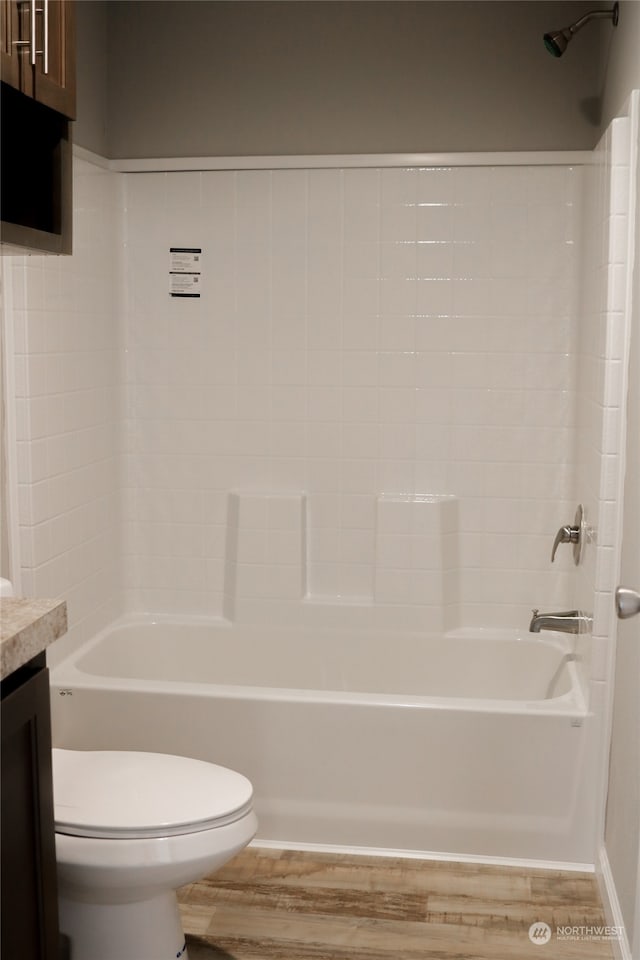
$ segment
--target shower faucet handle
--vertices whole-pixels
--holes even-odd
[[[575,564],[578,565],[581,554],[584,512],[582,505],[579,505],[576,511],[573,526],[569,525],[562,526],[557,533],[554,542],[551,555],[551,562],[554,562],[557,549],[560,544],[567,543],[573,544],[573,555]]]
[[[559,545],[566,543],[576,543],[579,536],[579,528],[567,525],[560,528],[557,533],[554,542],[551,557],[551,562],[554,562],[556,552]]]

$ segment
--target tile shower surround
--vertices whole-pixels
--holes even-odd
[[[595,151],[595,163],[585,171],[585,220],[588,224],[581,267],[581,323],[578,333],[578,417],[576,426],[577,474],[581,479],[581,495],[589,524],[595,531],[595,543],[588,543],[575,582],[575,606],[594,611],[593,636],[581,640],[592,649],[583,653],[591,663],[592,703],[601,702],[604,696],[603,683],[608,675],[612,644],[616,631],[613,597],[618,564],[619,456],[624,446],[623,426],[624,386],[623,362],[627,352],[626,276],[629,259],[629,197],[632,123],[629,116],[621,116],[612,123]]]
[[[630,282],[639,226],[635,221],[635,192],[637,188],[637,160],[639,93],[635,91],[619,117],[610,125],[594,153],[594,163],[585,172],[585,248],[581,263],[581,320],[576,348],[579,375],[577,384],[578,412],[576,435],[577,465],[576,478],[593,533],[574,581],[574,604],[593,611],[592,634],[579,638],[578,652],[588,686],[588,699],[590,710],[603,716],[598,747],[603,774],[597,835],[604,836],[611,713],[613,696],[612,681],[617,630],[612,592],[619,581],[622,485],[624,477],[626,372],[633,307]]]
[[[122,610],[120,503],[121,396],[120,343],[115,283],[122,202],[118,177],[95,165],[74,158],[74,256],[2,257],[3,306],[13,325],[17,494],[21,579],[20,590],[25,596],[66,599],[71,633],[57,641],[52,657],[61,656],[69,643],[81,641],[113,620]]]
[[[376,590],[376,496],[455,495],[459,500],[459,625],[526,625],[532,606],[566,605],[570,561],[565,554],[551,570],[548,556],[555,529],[573,516],[576,300],[582,169],[564,166],[478,167],[228,171],[125,174],[126,339],[125,528],[127,607],[190,614],[219,614],[223,607],[228,492],[306,494],[306,588],[314,599],[368,602]],[[168,297],[168,251],[171,246],[203,247],[202,299],[181,300]],[[397,601],[406,609],[407,591],[399,590]]]
[[[75,247],[72,258],[7,258],[14,294],[5,302],[15,322],[20,511],[24,591],[69,598],[70,643],[77,644],[119,613],[122,586],[129,608],[218,613],[223,608],[228,490],[306,493],[308,504],[307,581],[315,594],[369,595],[375,588],[376,496],[417,497],[435,492],[458,496],[462,622],[524,625],[532,604],[572,606],[566,583],[573,569],[567,552],[550,569],[549,542],[558,526],[572,518],[578,497],[599,501],[601,433],[604,371],[616,378],[607,349],[623,349],[606,310],[620,283],[621,223],[607,206],[612,165],[610,133],[597,148],[597,168],[529,167],[259,171],[122,175],[75,158]],[[204,247],[206,293],[201,303],[172,302],[168,296],[168,247],[199,242]],[[576,325],[576,264],[592,291],[578,309],[598,303],[597,319]],[[577,365],[581,392],[592,396],[577,444],[572,443]],[[609,530],[613,495],[606,485],[600,531]],[[596,637],[597,678],[605,677],[607,651]],[[615,480],[615,453],[601,459]],[[118,537],[120,507],[125,516],[125,546]],[[616,217],[615,246],[610,248],[609,217]],[[582,596],[597,573],[584,569]],[[574,486],[575,456],[580,463],[581,491]],[[590,238],[583,258],[574,238]]]

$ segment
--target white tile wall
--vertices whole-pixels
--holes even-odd
[[[627,291],[627,270],[632,261],[629,230],[629,184],[631,175],[630,115],[623,115],[613,121],[596,149],[594,166],[586,169],[584,183],[585,243],[581,269],[580,323],[577,336],[578,394],[576,497],[584,502],[590,533],[583,560],[575,578],[575,604],[593,616],[593,633],[580,639],[584,679],[591,687],[592,707],[600,703],[599,690],[611,675],[616,630],[613,598],[619,563],[619,515],[624,437],[621,413],[624,403],[624,366],[628,342]]]
[[[127,601],[130,608],[216,614],[223,610],[226,492],[306,492],[308,508],[308,591],[314,597],[352,599],[372,596],[376,496],[450,494],[460,499],[460,624],[526,625],[531,607],[566,603],[570,566],[564,557],[551,569],[548,556],[554,532],[574,510],[572,490],[575,370],[576,272],[580,248],[580,168],[538,167],[287,170],[126,175],[127,431],[126,509]],[[202,299],[178,301],[168,296],[168,258],[171,245],[203,248]]]
[[[15,335],[22,558],[26,592],[66,596],[72,623],[88,632],[118,609],[121,575],[128,608],[210,615],[229,611],[229,558],[249,566],[246,552],[259,544],[229,540],[229,495],[306,494],[305,593],[314,600],[367,603],[385,588],[408,601],[391,612],[407,624],[419,624],[416,574],[392,585],[402,567],[385,564],[375,522],[381,501],[419,501],[439,493],[457,499],[459,537],[451,537],[446,625],[526,625],[530,606],[569,606],[574,572],[568,552],[549,565],[550,544],[557,527],[571,519],[578,498],[584,501],[601,550],[589,548],[575,588],[580,607],[596,612],[592,662],[588,638],[583,641],[587,674],[601,680],[607,670],[619,477],[620,391],[624,334],[628,145],[621,119],[602,141],[594,168],[539,167],[301,170],[115,175],[80,160],[76,164],[76,244],[73,258],[14,258],[11,262]],[[201,301],[174,300],[168,296],[168,249],[176,245],[202,245],[204,269]],[[119,381],[119,347],[126,346],[123,390]],[[120,259],[120,210],[124,211],[124,257]],[[122,475],[118,471],[120,445],[125,453]]]
[[[121,607],[119,473],[118,465],[121,388],[118,359],[119,340],[115,297],[120,198],[118,176],[78,159],[74,171],[74,253],[72,257],[32,256],[7,258],[8,281],[4,304],[14,328],[17,432],[17,459],[22,590],[25,595],[66,599],[71,633],[51,648],[50,659],[59,658],[68,647],[115,618]]]

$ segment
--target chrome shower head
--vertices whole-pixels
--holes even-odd
[[[558,58],[562,56],[566,49],[570,40],[585,24],[594,19],[600,19],[605,18],[611,20],[614,27],[618,25],[619,9],[618,1],[610,10],[601,10],[591,11],[566,28],[550,32],[544,34],[544,43],[546,48],[554,57]]]

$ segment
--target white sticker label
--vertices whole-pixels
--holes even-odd
[[[200,297],[201,281],[201,260],[202,252],[201,248],[170,248],[169,290],[171,297],[187,297],[196,298]]]
[[[172,296],[200,296],[200,274],[171,274],[170,283],[170,292]]]

